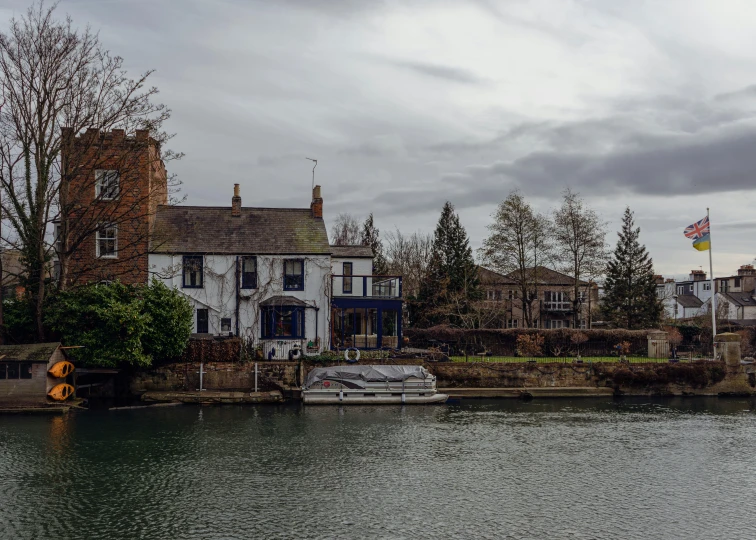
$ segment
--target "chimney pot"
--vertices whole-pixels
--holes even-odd
[[[238,182],[237,184],[234,184],[234,194],[232,198],[232,204],[231,213],[232,217],[241,217],[241,205],[242,201],[240,195],[240,190]]]

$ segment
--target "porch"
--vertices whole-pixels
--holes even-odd
[[[400,276],[351,275],[333,275],[331,282],[332,299],[331,306],[331,348],[336,349],[354,348],[363,349],[397,349],[401,347],[402,339],[402,288]]]

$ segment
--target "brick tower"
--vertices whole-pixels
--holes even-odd
[[[70,128],[63,128],[62,173],[60,196],[61,218],[56,228],[58,241],[59,269],[67,285],[116,280],[126,283],[148,283],[148,254],[151,231],[157,207],[168,203],[167,173],[161,157],[159,143],[145,130],[137,130],[133,136],[126,136],[124,130],[116,129],[106,133],[91,129],[77,136]]]

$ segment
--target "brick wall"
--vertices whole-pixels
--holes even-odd
[[[161,158],[158,144],[145,130],[137,130],[133,137],[126,136],[123,129],[102,133],[97,130],[90,130],[76,137],[69,131],[63,131],[69,142],[64,147],[63,161],[65,176],[69,181],[66,198],[69,202],[67,215],[68,247],[73,251],[68,263],[68,279],[71,284],[95,281],[118,279],[126,283],[146,283],[148,279],[148,260],[149,234],[158,205],[167,203],[167,174]],[[114,223],[117,227],[117,258],[97,258],[95,228],[102,223]],[[96,170],[117,170],[120,175],[119,196],[113,200],[105,200],[96,197],[95,174]]]

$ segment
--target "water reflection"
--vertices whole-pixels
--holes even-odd
[[[754,495],[756,476],[748,456],[756,440],[756,401],[749,399],[626,399],[619,400],[463,401],[448,406],[306,407],[299,405],[259,407],[186,407],[114,412],[91,412],[58,417],[0,417],[0,504],[3,535],[12,538],[378,538],[501,537],[524,538],[700,538],[751,537],[756,521],[742,504]]]

